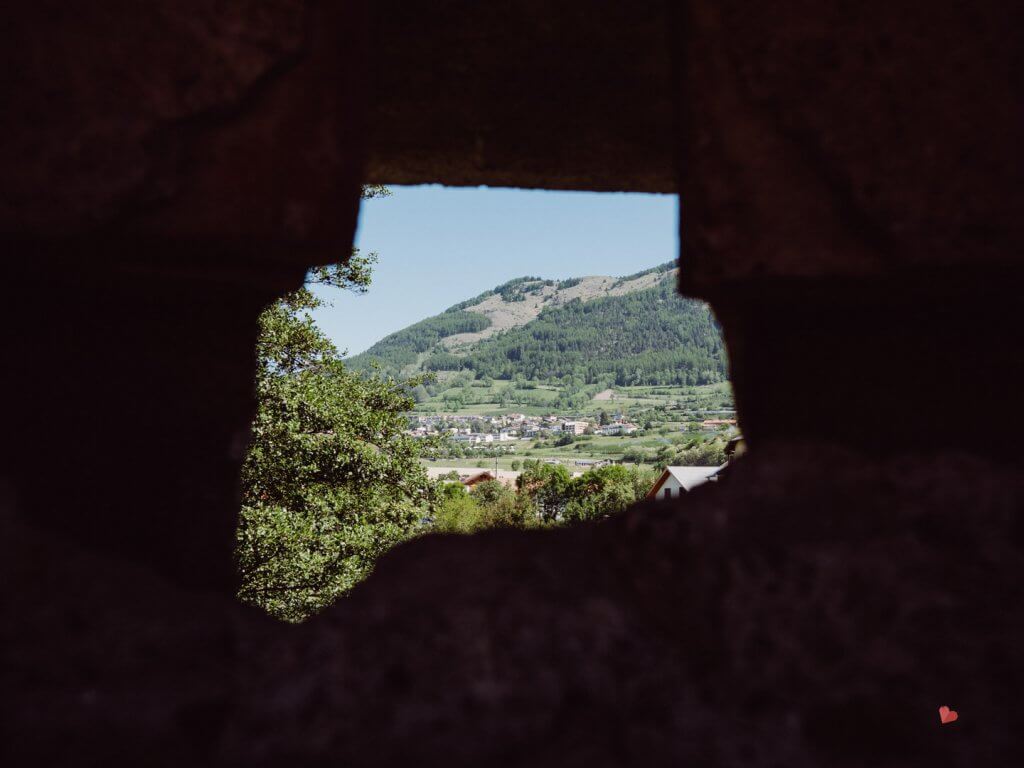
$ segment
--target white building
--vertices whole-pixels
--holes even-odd
[[[621,435],[627,435],[636,432],[638,428],[635,424],[624,422],[617,422],[599,428],[599,433],[606,436]]]
[[[714,483],[717,473],[726,465],[708,467],[698,466],[670,466],[665,469],[646,496],[647,499],[668,499],[677,498],[698,486],[710,481]]]
[[[494,442],[495,435],[490,433],[471,433],[467,434],[458,434],[453,437],[456,442],[465,442],[471,444],[489,443]]]

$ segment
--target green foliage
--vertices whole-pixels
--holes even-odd
[[[676,267],[676,261],[671,261],[660,265],[618,278],[612,287],[618,287],[625,283],[650,274],[668,272]]]
[[[467,534],[488,527],[486,521],[483,508],[468,494],[464,492],[460,495],[446,496],[440,501],[435,510],[432,529],[437,532],[442,533]]]
[[[241,582],[239,598],[285,620],[299,621],[334,601],[365,576],[383,551],[416,532],[433,496],[433,487],[419,461],[422,445],[407,435],[405,414],[414,404],[407,393],[419,383],[354,373],[346,367],[337,349],[315,325],[310,313],[322,303],[305,287],[272,304],[261,314],[257,354],[257,410],[252,431],[252,443],[242,469],[242,501],[236,556]],[[311,281],[362,291],[369,282],[369,260],[356,254],[352,261],[312,272]]]
[[[397,374],[405,367],[416,363],[418,355],[434,346],[440,339],[460,333],[472,333],[482,331],[491,325],[490,319],[480,314],[462,311],[448,312],[426,319],[386,337],[372,346],[365,352],[350,358],[349,364],[353,369],[368,370],[376,363],[384,370]]]
[[[575,377],[581,386],[597,384],[624,386],[652,385],[691,386],[724,382],[727,376],[725,351],[718,326],[706,304],[678,296],[671,280],[665,279],[653,287],[621,296],[610,296],[585,302],[577,299],[565,304],[546,307],[534,321],[499,333],[475,344],[468,353],[449,351],[437,342],[456,333],[478,332],[490,326],[488,317],[464,310],[495,294],[505,301],[517,301],[556,282],[535,277],[519,277],[386,338],[348,362],[361,370],[376,364],[394,375],[406,370],[471,371],[481,378],[509,380],[518,375],[529,381],[546,381],[564,386],[567,380]],[[551,405],[568,410],[579,408],[589,399],[576,389]],[[676,266],[671,262],[620,279],[625,282],[647,274],[664,274]],[[578,284],[581,278],[558,282],[559,289]],[[521,405],[541,405],[522,400]]]
[[[524,470],[517,480],[518,489],[536,505],[538,518],[546,522],[552,522],[559,519],[566,502],[566,494],[571,478],[570,474],[564,466],[533,461],[527,461],[524,465]]]
[[[642,499],[655,480],[651,473],[642,472],[619,465],[611,465],[590,470],[579,477],[572,480],[569,486],[562,517],[568,523],[599,519],[622,511],[632,504]]]
[[[727,443],[725,439],[716,439],[709,441],[699,441],[677,452],[669,461],[665,461],[664,465],[687,466],[719,466],[726,462],[725,448]]]
[[[623,463],[641,464],[650,462],[652,458],[648,453],[638,448],[630,448],[625,451],[622,456]]]
[[[533,506],[528,498],[519,494],[496,481],[487,481],[477,484],[469,494],[463,488],[461,493],[442,494],[434,515],[433,530],[437,532],[465,534],[490,528],[508,527],[521,528],[534,527],[541,525]]]
[[[592,469],[574,478],[565,467],[528,460],[517,482],[517,492],[497,481],[480,482],[468,494],[460,487],[450,490],[450,483],[439,492],[433,527],[434,532],[469,533],[479,530],[502,527],[531,528],[594,521],[622,511],[643,498],[655,479],[655,473],[614,465]]]
[[[524,292],[534,292],[539,285],[553,283],[537,277],[521,277],[513,279],[494,288],[450,307],[444,312],[448,313],[457,312],[480,303],[493,295],[501,295],[505,301],[514,301],[526,299],[520,295]],[[539,283],[536,286],[532,285],[528,288],[523,288],[526,283]]]
[[[701,302],[680,297],[669,280],[647,290],[584,302],[578,300],[544,310],[533,322],[490,337],[465,356],[433,352],[423,363],[425,370],[468,370],[497,379],[510,379],[517,375],[533,380],[578,378],[582,385],[610,381],[617,385],[691,385],[713,383],[726,380],[726,356],[719,329],[708,307]],[[568,401],[560,407],[573,407]]]
[[[494,293],[500,295],[504,301],[509,302],[525,300],[524,292],[530,284],[537,283],[543,283],[543,278],[528,276],[513,279],[496,287]]]

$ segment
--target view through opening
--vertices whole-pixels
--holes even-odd
[[[353,260],[310,272],[308,286],[270,306],[261,317],[257,412],[252,445],[243,470],[243,503],[237,553],[244,599],[285,620],[299,621],[341,597],[368,575],[378,557],[398,543],[426,533],[466,534],[494,527],[542,528],[599,521],[645,498],[679,500],[700,484],[720,481],[740,445],[722,335],[708,305],[676,294],[677,210],[674,196],[416,187],[366,190]]]

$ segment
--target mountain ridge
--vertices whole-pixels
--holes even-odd
[[[725,354],[717,324],[704,303],[678,296],[675,291],[676,263],[670,262],[623,277],[587,276],[558,281],[532,277],[516,278],[388,336],[348,361],[354,369],[368,369],[375,363],[388,373],[406,376],[423,371],[472,370],[479,376],[560,379],[575,376],[589,383],[708,383],[725,380]]]

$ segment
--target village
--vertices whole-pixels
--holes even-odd
[[[555,414],[539,416],[516,413],[484,415],[435,414],[427,415],[410,414],[408,434],[415,438],[435,440],[438,446],[434,461],[424,461],[431,479],[458,481],[469,490],[481,482],[496,481],[510,488],[515,488],[522,469],[532,461],[543,464],[564,466],[574,478],[587,471],[615,464],[641,465],[656,471],[650,497],[667,498],[715,478],[725,462],[724,458],[704,466],[676,466],[665,453],[660,464],[634,445],[674,445],[687,436],[702,432],[704,441],[720,443],[730,456],[741,443],[734,418],[708,418],[674,427],[646,425],[646,429],[617,411],[590,418]]]
[[[623,418],[623,414],[619,411],[602,424],[603,419],[580,419],[555,415],[531,416],[519,413],[481,416],[455,415],[410,415],[410,428],[406,434],[419,438],[448,436],[455,444],[493,448],[504,446],[510,452],[514,452],[517,442],[553,437],[594,435],[608,437],[633,435],[644,431],[636,424]],[[705,419],[697,425],[683,426],[683,430],[697,426],[701,431],[711,432],[736,426],[736,419]]]

